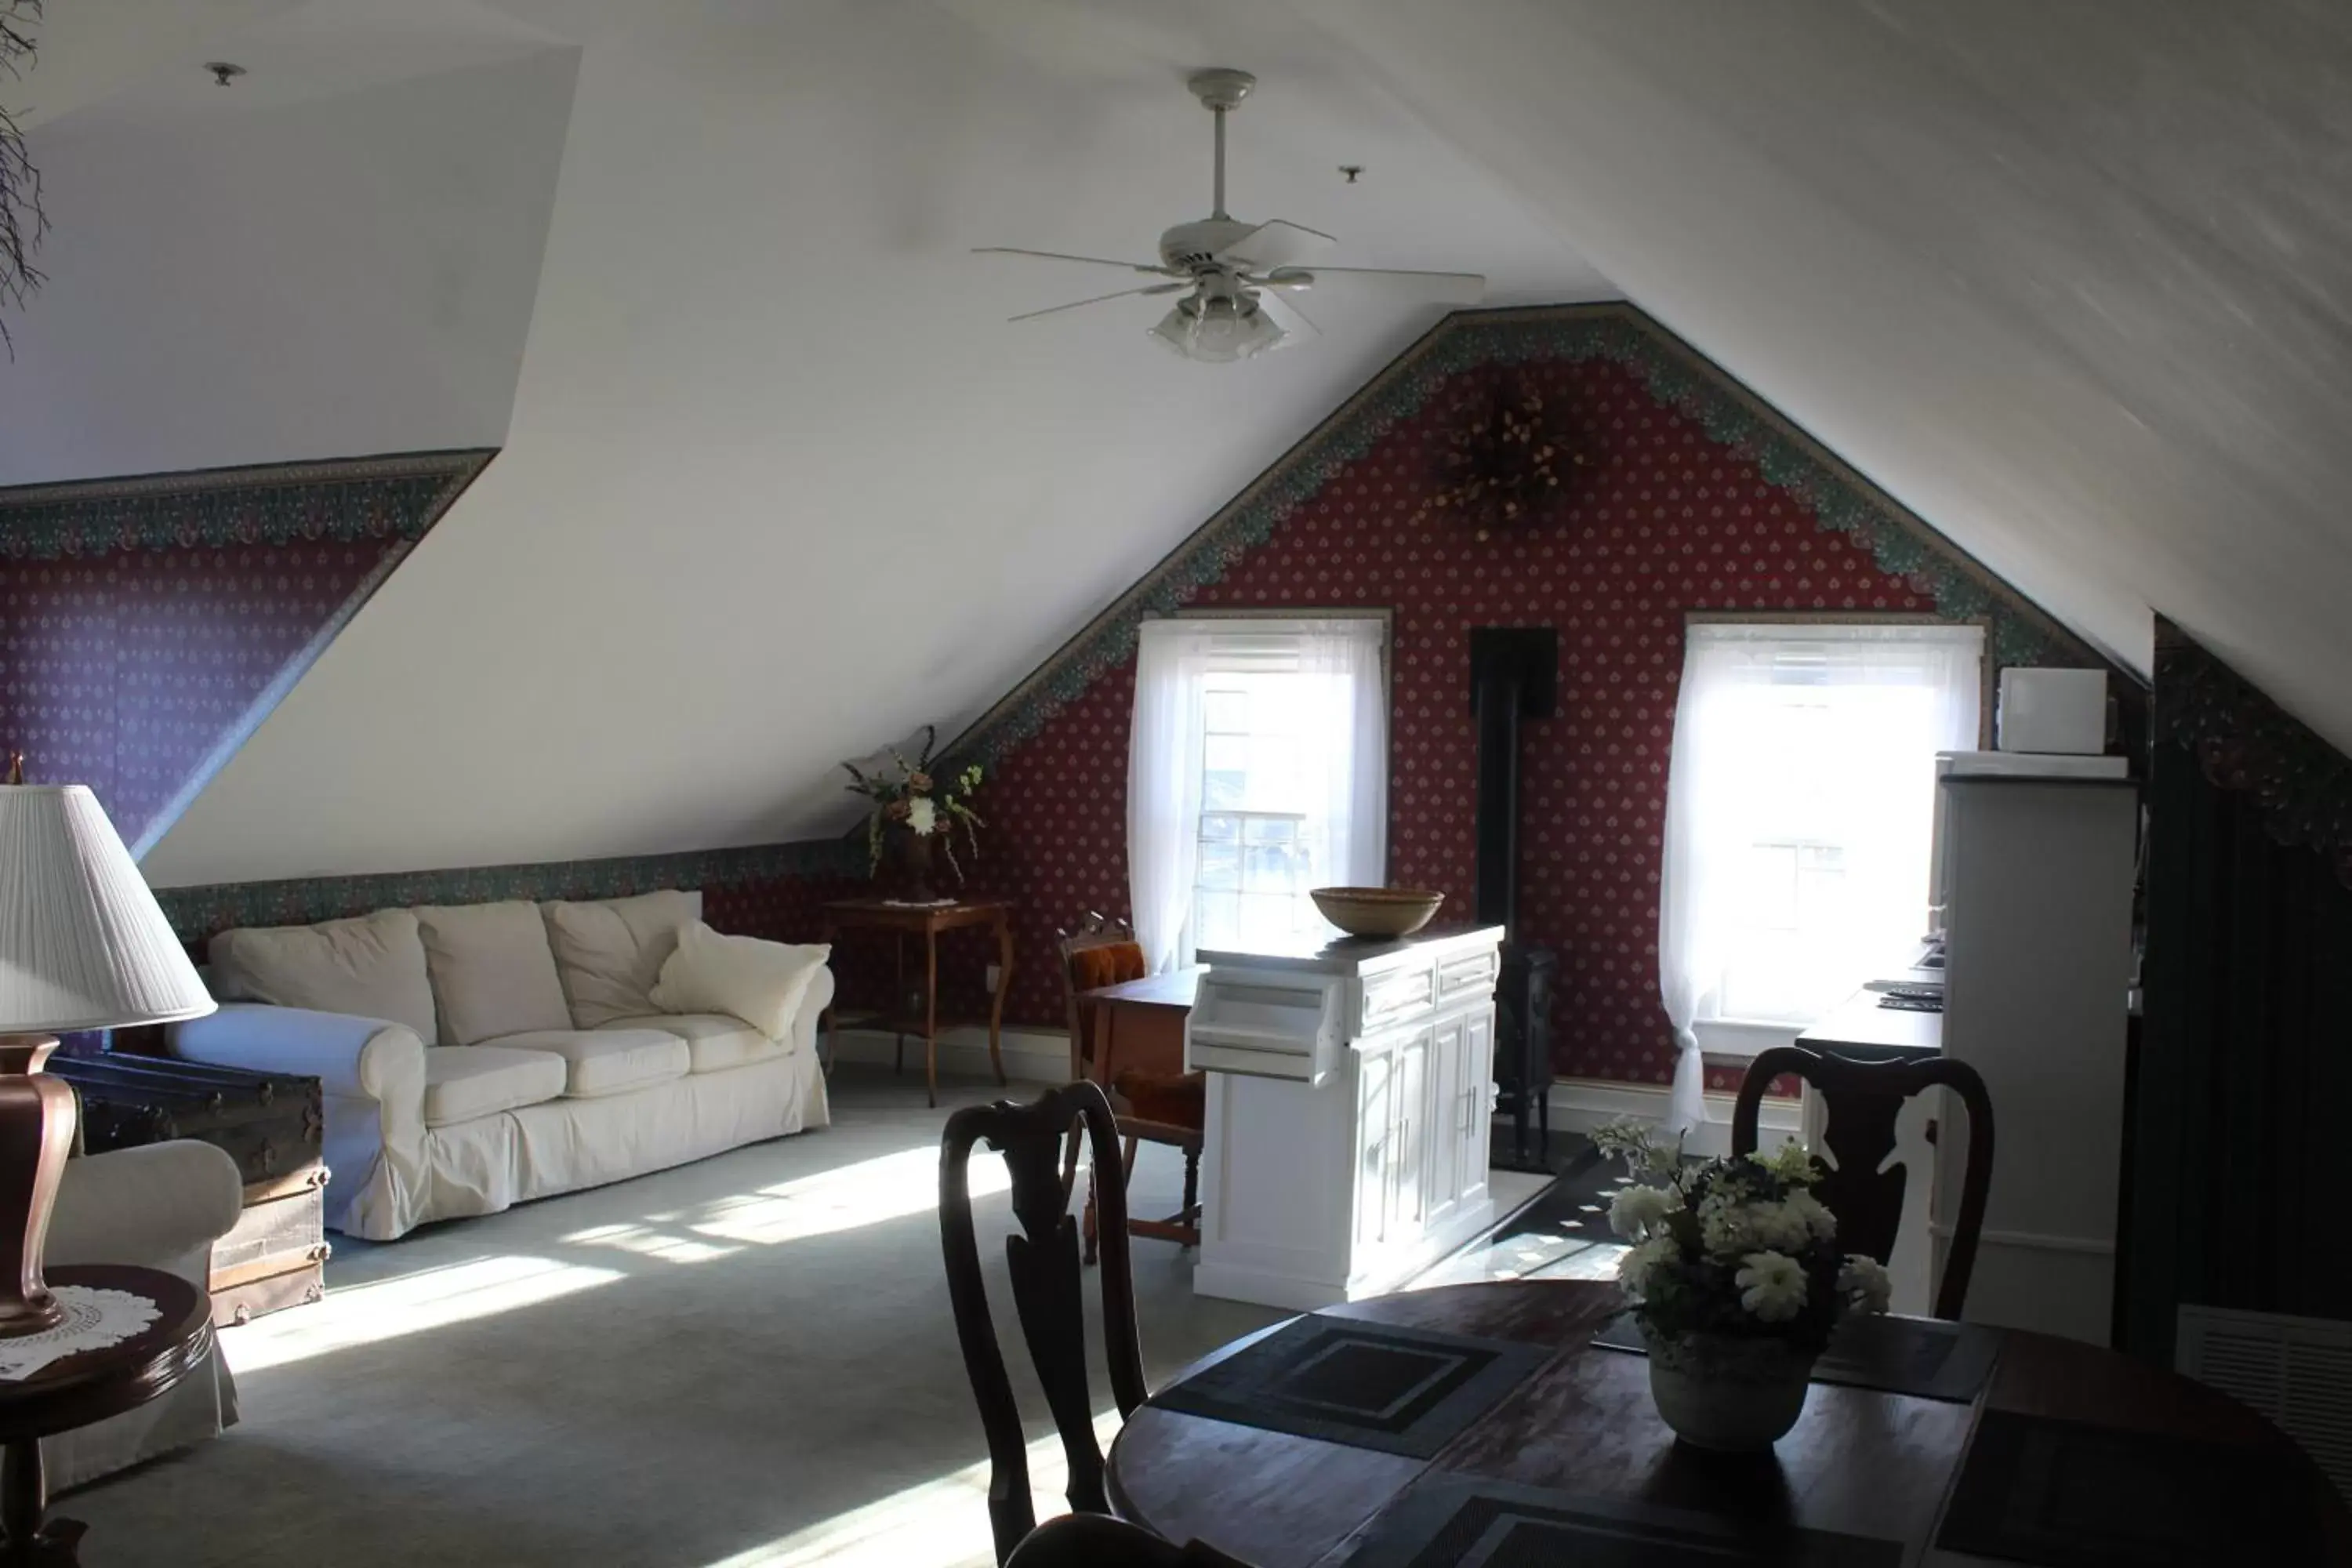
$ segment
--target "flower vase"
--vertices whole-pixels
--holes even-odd
[[[932,847],[930,836],[917,833],[904,824],[894,824],[886,828],[886,860],[896,896],[912,902],[928,902],[936,897],[929,882]]]
[[[1662,1418],[1682,1441],[1698,1448],[1723,1453],[1765,1452],[1795,1425],[1805,1405],[1815,1353],[1780,1339],[1696,1333],[1668,1337],[1654,1336],[1644,1327],[1653,1397]]]

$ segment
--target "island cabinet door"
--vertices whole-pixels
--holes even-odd
[[[1357,1167],[1354,1195],[1354,1250],[1360,1273],[1364,1259],[1381,1250],[1391,1239],[1390,1194],[1392,1184],[1396,1121],[1394,1103],[1395,1052],[1391,1048],[1359,1043],[1353,1050],[1357,1094],[1356,1115]]]
[[[1425,1028],[1398,1043],[1392,1100],[1397,1118],[1391,1175],[1391,1240],[1408,1245],[1418,1240],[1429,1224],[1430,1187],[1437,1151],[1443,1146],[1433,1111],[1434,1031]]]
[[[1461,1131],[1453,1147],[1458,1200],[1465,1205],[1483,1202],[1487,1194],[1495,1088],[1492,1076],[1496,1016],[1491,1005],[1461,1019],[1461,1049],[1455,1062],[1456,1075],[1451,1081],[1455,1098],[1455,1112]]]
[[[1457,1016],[1440,1022],[1434,1028],[1428,1089],[1432,1144],[1428,1163],[1426,1223],[1433,1227],[1444,1223],[1459,1205],[1465,1195],[1463,1150],[1467,1137],[1467,1102],[1463,1094],[1464,1067],[1467,1019]]]

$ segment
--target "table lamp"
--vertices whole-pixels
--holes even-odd
[[[0,1337],[36,1332],[60,1322],[64,1310],[42,1280],[42,1261],[47,1228],[79,1117],[71,1086],[41,1074],[58,1033],[180,1020],[209,1014],[215,1006],[127,850],[89,787],[26,785],[14,767],[0,788]]]

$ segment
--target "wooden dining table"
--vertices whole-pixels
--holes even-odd
[[[1900,1563],[1943,1568],[1996,1561],[1941,1548],[1936,1540],[1973,1435],[1989,1412],[2004,1412],[2242,1447],[2284,1470],[2318,1514],[2324,1563],[2352,1566],[2352,1519],[2303,1452],[2250,1408],[2179,1375],[2085,1343],[2017,1331],[1997,1331],[1990,1373],[1973,1402],[1938,1400],[1815,1381],[1797,1426],[1766,1456],[1715,1456],[1679,1443],[1654,1409],[1645,1355],[1590,1342],[1627,1304],[1613,1283],[1516,1280],[1454,1285],[1332,1307],[1327,1315],[1549,1348],[1549,1360],[1426,1459],[1144,1405],[1129,1418],[1108,1455],[1108,1492],[1118,1512],[1176,1542],[1197,1540],[1259,1568],[1306,1568],[1348,1562],[1379,1529],[1385,1511],[1417,1484],[1495,1480],[1622,1505],[1706,1514],[1738,1532],[1810,1529],[1901,1543]],[[1284,1330],[1279,1323],[1205,1357],[1177,1384]],[[2248,1563],[2283,1561],[2259,1551],[2263,1519],[2239,1518]],[[2217,1493],[2207,1500],[2164,1499],[2172,1507],[2245,1508],[2245,1500]]]

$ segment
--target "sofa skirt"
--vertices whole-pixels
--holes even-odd
[[[585,1099],[564,1098],[424,1131],[419,1167],[407,1181],[387,1163],[378,1168],[365,1202],[352,1204],[341,1228],[370,1239],[390,1239],[428,1221],[493,1214],[520,1202],[590,1188],[692,1162],[747,1144],[830,1123],[823,1071],[814,1049],[798,1047],[782,1055],[724,1071],[691,1075],[638,1091]]]

